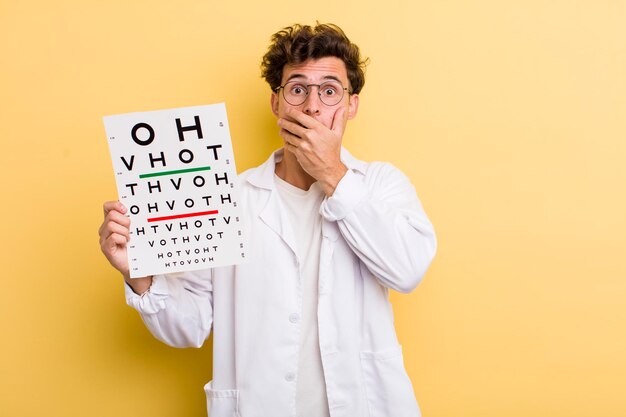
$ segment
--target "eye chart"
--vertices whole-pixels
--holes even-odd
[[[119,197],[128,210],[127,215],[131,221],[128,249],[129,269],[131,278],[157,274],[195,270],[242,263],[246,254],[237,176],[225,105],[219,104],[108,116],[103,117],[110,149]]]

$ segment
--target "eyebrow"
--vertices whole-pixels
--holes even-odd
[[[284,82],[288,82],[292,80],[292,79],[301,78],[306,78],[306,76],[304,74],[300,74],[296,73],[289,76],[289,78]],[[327,75],[322,78],[324,80],[334,80],[342,84],[343,84],[339,78],[335,76],[331,75]]]

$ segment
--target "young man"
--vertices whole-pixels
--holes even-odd
[[[285,147],[271,155],[265,163],[240,175],[242,202],[250,245],[250,262],[243,265],[129,280],[126,252],[129,226],[125,208],[118,202],[104,203],[105,218],[100,233],[102,252],[125,277],[127,303],[138,310],[150,331],[161,341],[176,347],[199,347],[213,330],[213,380],[205,386],[210,417],[359,417],[416,417],[420,414],[397,340],[387,291],[409,292],[417,286],[434,256],[436,245],[433,229],[408,179],[393,166],[383,163],[366,163],[353,158],[341,145],[345,125],[357,115],[360,91],[364,82],[363,64],[358,49],[336,25],[318,25],[314,27],[295,25],[276,33],[262,63],[263,75],[272,88],[271,103]]]

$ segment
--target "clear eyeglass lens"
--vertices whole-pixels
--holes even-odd
[[[305,101],[310,91],[309,90],[317,85],[310,85],[308,88],[306,84],[296,81],[285,83],[283,90],[284,99],[291,105],[300,105]],[[335,105],[341,101],[344,91],[342,86],[339,82],[329,81],[319,85],[319,96],[322,102],[327,105]]]

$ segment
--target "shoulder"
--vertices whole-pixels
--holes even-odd
[[[264,188],[258,187],[254,179],[258,177],[259,173],[260,167],[255,167],[246,170],[242,172],[238,175],[238,186],[241,197],[245,205],[249,199],[255,200],[257,196],[261,195],[265,191]]]
[[[360,160],[354,157],[344,149],[342,155],[344,162],[349,169],[356,174],[362,176],[365,183],[371,189],[384,188],[395,185],[410,185],[410,181],[406,175],[399,169],[389,162],[377,161],[368,162]]]
[[[250,168],[238,174],[238,178],[242,186],[246,183],[248,179],[254,172],[260,168],[259,166],[251,168]]]
[[[410,200],[412,201],[417,199],[416,190],[408,177],[399,169],[391,163],[379,161],[366,162],[357,159],[344,150],[342,156],[345,164],[355,175],[360,176],[367,189],[370,196],[385,201],[399,201]]]
[[[402,177],[407,178],[402,171],[389,162],[374,161],[366,163],[366,168],[365,173],[366,177],[374,179],[384,180],[393,177]]]
[[[243,172],[238,175],[238,179],[242,190],[253,188],[263,189],[268,190],[273,188],[274,178],[275,162],[276,156],[279,151],[278,151],[271,154],[267,160],[260,165],[243,171]]]
[[[342,148],[341,155],[342,162],[352,171],[356,173],[364,176],[368,179],[385,178],[391,176],[400,176],[406,178],[406,176],[397,168],[392,164],[388,162],[376,161],[369,162],[358,159],[351,154],[347,149]]]

